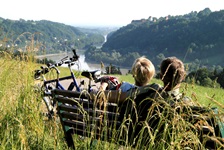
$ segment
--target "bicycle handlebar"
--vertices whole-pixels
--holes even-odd
[[[49,69],[47,67],[41,66],[41,69],[43,70],[35,70],[34,73],[35,71],[34,77],[35,79],[39,79],[42,74],[45,74],[49,72]]]
[[[74,56],[70,58],[67,56],[62,59],[61,60],[61,61],[57,63],[52,65],[53,64],[48,64],[49,69],[51,66],[56,66],[56,67],[60,66],[64,64],[68,64],[72,65],[76,64],[74,62],[78,61],[79,57],[77,54],[75,49],[72,50],[74,55],[72,55]]]
[[[79,57],[76,52],[76,49],[74,49],[72,50],[74,55],[73,54],[72,61],[76,61],[80,58]]]
[[[67,64],[71,66],[75,64],[76,61],[78,61],[79,57],[77,54],[75,49],[72,50],[74,55],[72,55],[74,56],[70,58],[67,56],[63,58],[58,62],[54,64],[49,63],[48,62],[47,67],[41,66],[41,70],[35,70],[34,78],[36,79],[40,79],[38,78],[43,74],[45,74],[49,72],[49,70],[53,68],[56,69],[57,73],[59,73],[59,69],[58,71],[57,67],[63,65],[63,64]]]

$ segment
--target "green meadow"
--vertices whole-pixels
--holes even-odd
[[[26,61],[14,59],[8,54],[0,58],[0,150],[20,150],[18,149],[26,150],[63,150],[68,149],[63,137],[63,131],[58,118],[55,118],[49,121],[43,114],[43,102],[41,98],[41,93],[36,91],[34,87],[35,87],[36,82],[33,77],[34,70],[39,68],[40,65],[36,64],[32,58],[25,58]],[[192,84],[183,83],[181,89],[184,94],[200,105],[208,107],[218,107],[219,111],[223,113],[224,105],[224,90],[222,89],[209,88],[198,86],[192,83]],[[152,140],[148,149],[182,149],[183,141],[184,137],[188,136],[192,139],[190,144],[196,144],[192,147],[203,148],[203,143],[198,142],[197,136],[192,133],[186,132],[185,128],[177,128],[180,127],[186,127],[187,130],[188,123],[182,122],[179,124],[175,124],[176,132],[167,130],[164,135],[164,140],[166,140],[166,135],[173,135],[168,139],[171,140],[171,144],[157,143]],[[96,141],[100,144],[94,145],[94,149],[134,149],[129,146],[118,146],[111,143]],[[91,149],[89,140],[88,140],[75,136],[75,141],[78,149]],[[133,83],[133,79],[131,75],[117,75],[120,81],[125,81]],[[61,76],[67,75],[68,71],[67,68],[60,68],[61,72]],[[153,79],[152,82],[163,84],[159,79]],[[56,76],[52,74],[52,79]],[[187,139],[186,142],[190,142]],[[185,143],[187,146],[189,143]]]
[[[224,108],[224,90],[220,88],[211,88],[195,85],[197,84],[191,83],[193,84],[185,83],[183,82],[181,86],[181,90],[184,94],[192,99],[197,103],[200,105],[204,106],[213,107],[219,107]],[[134,83],[134,80],[131,75],[117,75],[120,81],[125,81],[129,82]],[[154,78],[151,82],[152,83],[157,83],[161,85],[162,85],[162,82],[159,80]]]

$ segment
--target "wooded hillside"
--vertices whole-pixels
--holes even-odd
[[[155,64],[159,64],[164,57],[172,56],[176,56],[181,59],[186,63],[198,62],[202,65],[224,65],[224,52],[223,54],[224,46],[224,10],[213,12],[208,8],[207,8],[199,12],[192,11],[191,13],[181,16],[167,16],[159,18],[151,17],[151,16],[147,19],[137,20],[133,20],[132,23],[119,29],[108,37],[107,42],[103,45],[102,49],[95,49],[95,53],[92,46],[91,51],[92,52],[88,51],[87,54],[98,57],[96,53],[101,53],[101,60],[105,62],[121,65],[129,66],[132,64],[127,62],[133,60],[137,57],[144,55],[151,59]],[[110,56],[107,58],[103,59],[102,56]],[[95,60],[100,60],[96,57]],[[91,59],[94,59],[92,56]]]
[[[37,21],[29,20],[27,21],[22,19],[18,20],[12,20],[0,18],[0,44],[4,45],[4,47],[14,46],[16,45],[20,47],[24,47],[28,44],[25,42],[32,40],[37,43],[38,42],[40,46],[39,47],[43,46],[42,50],[46,50],[46,53],[56,53],[59,51],[63,51],[67,48],[73,48],[84,49],[93,46],[100,45],[104,42],[104,38],[102,34],[89,31],[87,32],[83,29],[60,23],[43,20]]]

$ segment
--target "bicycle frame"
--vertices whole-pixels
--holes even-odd
[[[56,66],[51,66],[51,68],[55,69],[57,73],[57,79],[49,80],[45,80],[44,82],[44,86],[48,85],[47,84],[55,82],[56,84],[55,88],[59,89],[66,90],[64,86],[60,83],[60,81],[72,79],[72,81],[67,90],[73,90],[74,87],[76,87],[76,91],[80,92],[80,87],[78,85],[77,81],[73,72],[71,68],[71,66],[69,63],[68,65],[71,75],[69,76],[59,78],[60,72]]]
[[[43,94],[43,99],[48,110],[48,117],[51,118],[53,113],[54,113],[53,108],[54,110],[55,103],[52,99],[51,94],[51,90],[57,88],[57,89],[66,90],[73,90],[75,86],[77,92],[80,92],[81,90],[80,86],[79,87],[78,83],[74,74],[71,67],[76,64],[77,61],[79,57],[76,53],[74,49],[73,51],[74,55],[72,58],[68,58],[68,56],[67,56],[57,63],[52,65],[53,64],[48,64],[47,67],[41,67],[42,70],[36,70],[35,77],[35,78],[39,78],[39,75],[41,75],[43,80],[43,84],[42,88]],[[82,76],[83,76],[89,79],[88,92],[92,91],[91,90],[92,85],[91,84],[91,80],[94,80],[101,75],[101,71],[97,70],[95,71],[90,72],[86,71],[82,72]],[[56,67],[63,65],[63,64],[67,64],[70,72],[70,75],[65,77],[59,77],[60,75],[60,70]],[[48,73],[52,69],[56,71],[57,75],[56,79],[46,80],[44,74]],[[62,85],[60,81],[66,80],[70,80],[71,78],[71,82],[67,89]],[[56,83],[54,87],[52,87],[49,85],[47,85],[52,83]],[[84,84],[84,82],[80,82],[80,84],[81,86],[81,83]]]

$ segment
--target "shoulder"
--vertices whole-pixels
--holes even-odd
[[[184,96],[184,98],[183,96],[181,100],[186,104],[191,106],[195,105],[195,104],[191,98],[187,96]]]
[[[162,90],[162,86],[156,83],[151,83],[153,84],[149,84],[141,87],[138,87],[138,94],[148,93],[153,92],[160,92],[158,91]]]
[[[185,104],[190,105],[194,105],[194,104],[191,98],[186,96],[177,89],[178,90],[175,90],[167,92],[163,92],[162,96],[164,99],[165,100],[171,104],[171,105],[177,102],[183,102]]]
[[[162,90],[162,86],[158,84],[154,83],[152,84],[147,85],[140,87],[139,86],[136,90],[136,95],[135,97],[138,102],[139,102],[146,99],[150,98],[151,99],[155,99],[153,98],[157,97],[158,93]]]
[[[127,82],[122,82],[122,83],[119,89],[121,89],[122,92],[126,92],[130,90],[131,89],[137,87],[135,85]]]

